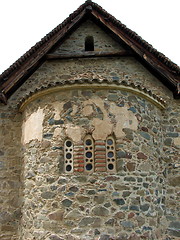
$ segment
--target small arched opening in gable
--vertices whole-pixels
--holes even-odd
[[[94,51],[94,40],[93,36],[87,36],[85,39],[85,51]]]

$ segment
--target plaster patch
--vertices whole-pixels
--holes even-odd
[[[62,134],[62,128],[55,128],[53,137],[60,137]]]
[[[43,121],[44,117],[43,109],[38,108],[38,110],[30,115],[23,124],[22,127],[22,144],[24,144],[28,143],[32,140],[36,139],[40,141],[42,140],[43,125]]]
[[[81,141],[82,137],[83,129],[81,127],[72,125],[73,124],[68,124],[64,127],[66,128],[65,132],[66,130],[66,135],[70,138],[71,138],[73,142],[77,143]]]
[[[59,120],[60,118],[61,110],[62,112],[63,108],[64,102],[59,102],[57,101],[52,104],[54,109],[54,115],[55,113],[54,118],[54,120]]]
[[[174,138],[174,143],[176,146],[180,146],[180,137],[176,137],[178,138]]]
[[[78,111],[78,106],[77,105],[73,105],[72,107],[73,111],[72,110],[72,115],[76,115]]]
[[[100,140],[98,139],[105,140],[112,132],[112,124],[111,124],[109,119],[99,120],[101,119],[94,118],[93,121],[94,128],[95,128],[92,135],[95,140]]]
[[[128,110],[129,106],[127,107],[128,106],[120,107],[116,106],[113,102],[110,107],[110,113],[115,114],[116,124],[114,128],[114,132],[117,138],[120,138],[125,136],[125,133],[123,132],[123,128],[128,128],[133,130],[137,130],[138,126],[138,121],[136,117],[133,112],[132,112]]]
[[[93,110],[93,105],[94,105],[99,108],[102,112],[103,116],[103,120],[97,119],[99,118],[94,118],[92,121],[94,130],[92,135],[95,140],[101,139],[105,140],[109,134],[110,135],[112,133],[112,129],[113,125],[111,122],[107,112],[104,106],[104,100],[103,100],[99,97],[95,97],[93,98],[88,100],[84,102],[84,108],[91,106],[92,108],[91,110]]]
[[[92,105],[87,105],[83,108],[83,112],[82,112],[84,116],[91,116],[89,115],[93,114],[94,111]]]

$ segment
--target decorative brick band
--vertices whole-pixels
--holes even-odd
[[[83,172],[84,170],[84,146],[82,142],[80,145],[75,145],[74,148],[74,172]]]
[[[84,150],[85,166],[85,171],[91,173],[89,172],[94,172],[94,141],[91,135],[87,135],[84,140]]]
[[[95,142],[91,135],[87,135],[84,139],[84,141],[81,141],[78,145],[74,145],[71,139],[65,140],[64,147],[65,172],[69,173],[78,172],[85,172],[89,173],[98,172],[115,172],[116,170],[116,159],[115,142],[114,137],[110,136],[105,140],[96,140]]]
[[[105,141],[101,140],[96,140],[95,143],[95,172],[102,172],[106,171],[106,145]]]

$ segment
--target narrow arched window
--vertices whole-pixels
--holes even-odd
[[[87,36],[85,39],[85,51],[94,51],[94,40],[93,36]]]
[[[87,135],[84,140],[84,151],[85,165],[84,165],[86,173],[87,172],[94,172],[94,141],[91,135]]]
[[[106,156],[107,166],[107,170],[108,172],[112,172],[116,171],[116,162],[115,147],[115,141],[113,137],[111,136],[109,136],[106,140]]]
[[[64,144],[64,155],[65,165],[64,163],[65,167],[65,172],[68,173],[72,173],[73,171],[73,142],[69,139],[67,139]]]

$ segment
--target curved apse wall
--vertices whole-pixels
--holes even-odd
[[[22,140],[24,147],[24,201],[21,233],[24,239],[128,239],[142,236],[146,239],[157,239],[164,232],[164,226],[158,226],[164,216],[164,208],[165,190],[163,184],[164,180],[160,172],[161,166],[159,159],[162,152],[161,110],[147,100],[132,93],[116,89],[86,89],[76,88],[49,94],[35,99],[25,106],[24,113]]]

